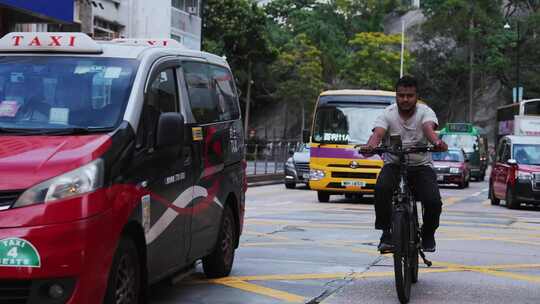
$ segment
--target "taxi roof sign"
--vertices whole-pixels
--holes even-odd
[[[100,45],[87,35],[83,33],[63,32],[13,32],[7,34],[0,39],[0,52],[61,52],[84,53],[102,53],[103,51]]]
[[[122,38],[117,38],[119,39],[114,39],[110,42],[124,45],[135,46],[159,47],[172,48],[176,48],[185,49],[186,47],[181,43],[176,40],[167,38],[158,38],[154,39],[148,38],[134,38],[130,39]]]

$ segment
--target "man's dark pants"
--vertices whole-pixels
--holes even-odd
[[[423,233],[434,233],[438,227],[442,206],[440,194],[434,170],[428,166],[410,166],[408,169],[408,184],[413,194],[417,201],[421,201],[424,207],[423,222]],[[391,228],[392,198],[394,191],[399,184],[399,166],[390,164],[386,164],[382,169],[377,180],[375,188],[375,206],[376,216],[375,229],[387,230]]]

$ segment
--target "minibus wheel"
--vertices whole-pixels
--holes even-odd
[[[318,201],[321,202],[329,202],[330,196],[331,195],[327,192],[321,191],[317,191]]]
[[[221,223],[217,242],[213,252],[202,259],[204,273],[209,278],[214,278],[229,276],[234,261],[236,237],[235,220],[231,209],[229,206],[225,206]]]
[[[108,284],[104,302],[106,304],[139,304],[141,293],[141,267],[137,248],[134,241],[130,238],[126,237],[122,237],[114,256],[109,275]]]

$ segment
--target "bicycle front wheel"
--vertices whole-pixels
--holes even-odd
[[[403,211],[403,212],[398,211],[393,213],[392,232],[395,250],[393,255],[396,289],[400,303],[408,303],[410,296],[412,277],[412,261],[409,248],[411,238],[410,229],[410,222],[409,224],[407,213]]]
[[[410,244],[410,248],[411,268],[411,274],[412,272],[411,280],[413,284],[417,283],[418,279],[419,265],[419,248],[420,240],[418,219],[416,203],[413,207],[413,217],[411,222],[410,220],[410,230],[411,240],[414,240],[414,242]]]

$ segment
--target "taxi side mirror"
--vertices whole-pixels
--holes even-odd
[[[507,164],[513,166],[517,165],[517,161],[514,159],[508,159],[507,162]]]
[[[173,112],[169,112],[160,114],[157,127],[156,148],[179,145],[183,143],[184,139],[184,119],[181,113]]]

